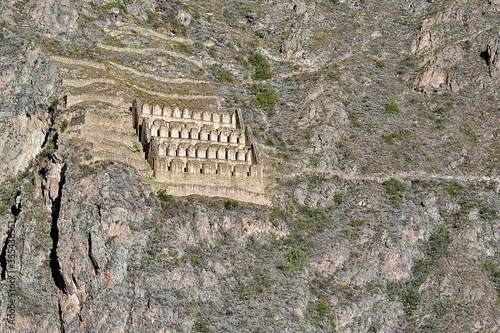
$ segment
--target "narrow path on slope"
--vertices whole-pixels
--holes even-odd
[[[204,84],[208,84],[209,81],[198,80],[183,78],[167,78],[153,74],[137,70],[127,66],[122,65],[109,61],[107,63],[112,66],[118,69],[132,73],[137,76],[148,78],[167,83],[177,83],[181,84],[183,83]]]
[[[122,97],[114,96],[98,94],[83,94],[79,95],[67,95],[67,102],[66,107],[70,107],[82,103],[92,101],[107,103],[112,105],[116,107],[121,107],[124,101]]]
[[[361,176],[363,175],[354,175],[341,171],[337,170],[332,172],[325,172],[324,176],[338,176],[344,179],[351,180],[367,180],[379,182],[382,182],[391,178],[395,178],[405,180],[453,180],[465,182],[472,181],[490,181],[500,182],[500,176],[493,177],[485,176],[450,175],[442,174],[430,174],[423,172],[398,172],[390,174],[380,174]],[[286,178],[291,178],[303,176],[303,173],[291,173],[286,176]]]
[[[172,57],[182,59],[195,65],[201,69],[203,69],[203,62],[192,59],[182,54],[176,52],[158,48],[141,48],[121,47],[117,47],[109,45],[98,43],[97,46],[102,49],[115,52],[122,52],[140,54],[144,54],[148,52],[153,53],[157,53],[166,54]]]
[[[188,38],[181,37],[175,36],[169,36],[151,29],[146,28],[138,26],[126,25],[128,26],[123,26],[119,28],[122,30],[128,30],[134,32],[138,32],[142,34],[143,36],[147,37],[151,37],[168,41],[171,41],[181,43],[193,44],[195,42],[194,41]]]
[[[92,79],[63,79],[62,84],[64,86],[79,88],[83,87],[97,83],[103,83],[107,84],[116,85],[116,81],[112,79],[100,78],[94,78]]]
[[[138,87],[139,86],[132,85],[130,84],[129,86],[135,89],[151,95],[152,95],[169,99],[182,99],[186,100],[207,99],[213,99],[217,101],[218,102],[220,98],[219,96],[211,95],[189,95],[169,94],[163,93]]]
[[[70,65],[75,65],[89,67],[90,67],[103,70],[107,69],[105,65],[99,62],[84,60],[58,56],[50,56],[50,59],[54,61],[59,62]]]

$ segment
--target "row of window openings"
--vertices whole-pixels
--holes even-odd
[[[194,139],[201,140],[201,133],[198,133],[198,137],[197,138],[193,138],[191,134],[191,132],[188,133],[188,138],[190,139]],[[240,137],[237,137],[236,139],[236,143],[240,144]],[[209,133],[208,136],[207,140],[209,141],[213,138],[212,137]],[[217,135],[217,140],[213,140],[216,141],[220,141],[220,135]],[[160,137],[160,130],[157,131],[157,136]],[[171,132],[168,132],[168,137],[172,137],[171,134]],[[229,141],[229,137],[228,135],[228,139]]]
[[[200,169],[200,174],[203,174],[203,169]],[[184,168],[184,172],[187,173],[187,168]],[[231,174],[231,176],[234,176],[234,171],[232,171]],[[247,172],[247,176],[249,177],[250,176],[250,172]],[[169,171],[171,171],[171,167],[169,165],[168,170]],[[215,170],[217,171],[214,173],[219,174],[219,170]]]
[[[237,120],[231,116],[227,117],[227,114],[225,117],[221,114],[218,118],[210,114],[208,118],[204,115],[202,115],[198,118],[194,118],[194,114],[176,113],[170,113],[164,114],[163,110],[161,113],[154,112],[153,107],[150,112],[144,112],[144,109],[141,113],[145,115],[162,116],[170,118],[176,118],[191,119],[203,121],[208,122],[222,123],[229,124],[233,124],[237,123]]]
[[[195,155],[197,156],[189,156],[187,152],[187,149],[185,155],[179,155],[179,150],[176,150],[176,157],[188,157],[207,158],[207,154],[203,155],[205,156],[200,156],[197,151],[195,151]],[[217,154],[215,159],[224,160],[228,160],[228,152],[224,152],[222,158],[220,155],[222,154],[218,153]],[[239,153],[235,154],[235,161],[244,161],[246,160],[246,154],[244,154],[245,158],[245,159],[239,159]]]

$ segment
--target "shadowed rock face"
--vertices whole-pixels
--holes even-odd
[[[0,117],[0,179],[13,176],[27,167],[29,163],[40,151],[46,139],[46,135],[51,122],[51,113],[47,111],[47,106],[56,98],[58,89],[57,74],[50,64],[46,55],[35,43],[14,36],[10,39],[5,37],[0,41],[3,53],[0,63],[2,75],[0,79],[0,106],[2,110]]]
[[[147,332],[492,332],[500,330],[499,312],[500,282],[500,159],[498,97],[498,2],[395,1],[308,1],[270,2],[209,0],[202,2],[138,1],[5,1],[0,4],[0,249],[0,331],[29,332],[133,331]],[[265,170],[264,187],[274,206],[266,207],[218,198],[170,196],[154,178],[133,128],[130,106],[135,98],[173,110],[205,110],[211,115],[238,108],[251,128]]]

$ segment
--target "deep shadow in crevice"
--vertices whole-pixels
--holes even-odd
[[[489,55],[487,50],[484,51],[480,53],[480,57],[485,61],[486,65],[490,66],[489,59]]]
[[[5,280],[7,271],[7,250],[10,238],[13,232],[19,215],[21,211],[21,204],[16,204],[14,203],[11,207],[11,212],[14,218],[13,223],[9,227],[5,241],[4,245],[0,254],[0,265],[1,269],[0,276],[0,280]],[[15,198],[15,203],[22,192],[17,191]]]
[[[6,259],[6,251],[8,244],[8,243],[10,236],[10,232],[6,239],[4,245],[0,254],[0,259],[1,273],[0,277],[2,281],[6,279],[7,262]]]
[[[92,245],[91,233],[89,231],[88,238],[88,255],[92,264],[95,274],[98,275],[99,271],[99,267],[97,262],[93,254]]]
[[[53,132],[53,130],[48,130],[40,147],[43,148],[48,142],[50,137]],[[55,115],[54,111],[49,109],[48,112],[51,114],[49,126],[48,128],[50,129],[54,126],[55,120]]]
[[[53,243],[50,255],[50,263],[52,274],[53,279],[57,287],[66,294],[66,287],[61,273],[61,269],[58,258],[57,254],[57,250],[59,238],[58,222],[61,205],[62,191],[64,185],[66,180],[66,165],[64,165],[61,170],[59,185],[58,194],[57,198],[52,202],[52,223],[50,235],[53,241]]]
[[[11,207],[11,213],[14,217],[16,222],[18,217],[21,211],[21,205],[20,203],[18,204],[13,204]],[[17,191],[16,196],[16,200],[17,202],[17,198],[20,196],[21,192],[19,191]]]

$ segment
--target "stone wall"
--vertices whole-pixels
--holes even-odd
[[[151,106],[145,103],[140,111],[140,116],[149,118],[153,122],[158,119],[162,120],[168,123],[173,122],[189,123],[201,127],[204,125],[212,126],[216,129],[223,127],[236,129],[241,128],[241,124],[239,120],[241,118],[237,111],[230,113],[226,112],[202,111],[196,110],[192,111],[185,108],[182,111],[179,107],[171,108],[158,106],[160,105]]]
[[[271,206],[272,203],[269,197],[263,194],[255,193],[237,188],[224,186],[200,185],[184,184],[168,185],[152,184],[151,187],[155,190],[165,189],[170,195],[179,196],[185,196],[196,195],[212,197],[228,198],[232,198],[242,202],[251,203],[259,205]]]
[[[132,107],[133,125],[136,130],[145,153],[145,157],[153,169],[154,175],[157,181],[180,186],[174,188],[177,192],[213,196],[223,196],[249,202],[238,195],[239,191],[248,191],[256,193],[264,193],[263,178],[263,168],[259,161],[250,128],[245,126],[239,111],[229,112],[221,111],[213,112],[164,107],[158,105],[152,106],[135,100]],[[212,192],[213,188],[229,188],[233,190]],[[208,189],[199,190],[204,186],[212,187],[212,191]]]

